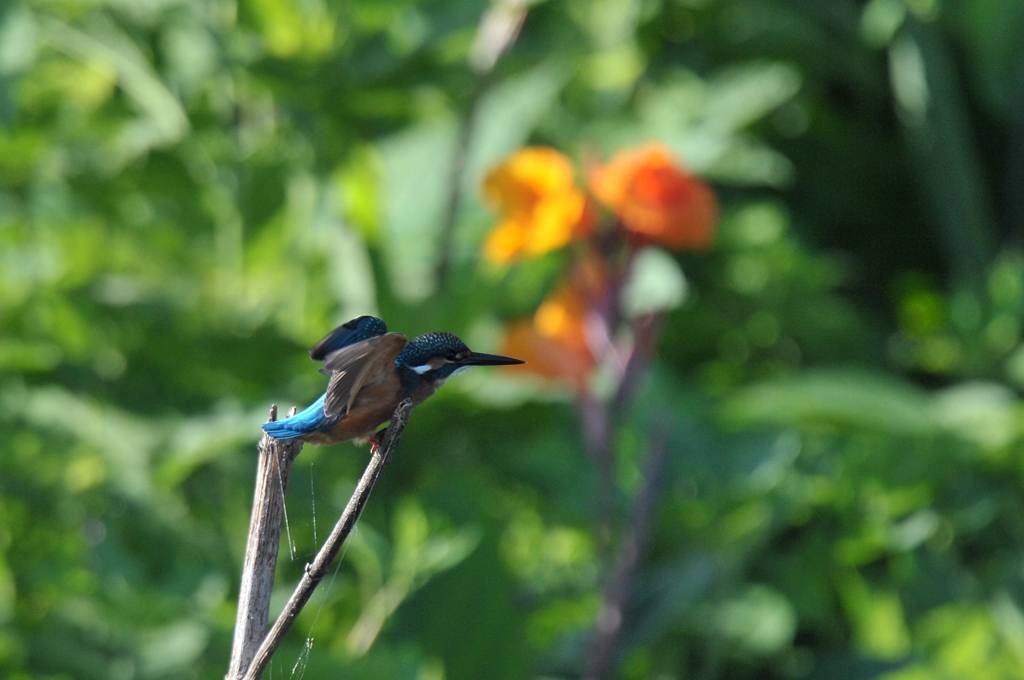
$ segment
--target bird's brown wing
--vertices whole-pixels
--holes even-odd
[[[407,343],[406,337],[398,333],[389,333],[371,338],[337,350],[328,355],[325,361],[325,369],[331,372],[324,408],[325,415],[329,417],[342,416],[348,413],[362,388],[369,383],[378,382],[384,375],[395,370],[393,362],[395,357]]]

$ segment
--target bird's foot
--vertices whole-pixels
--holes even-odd
[[[369,437],[371,455],[375,455],[379,454],[387,428],[384,428]]]

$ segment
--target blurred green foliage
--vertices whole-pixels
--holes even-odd
[[[477,193],[482,173],[524,142],[552,144],[581,160],[654,137],[717,188],[724,209],[715,251],[684,257],[659,355],[617,440],[620,509],[635,491],[652,413],[673,412],[669,467],[652,540],[638,574],[621,656],[624,678],[1010,678],[1024,675],[1024,343],[1024,265],[1020,238],[1024,217],[1024,6],[1017,0],[606,0],[532,3],[521,35],[484,85],[466,62],[485,5],[464,0],[15,1],[0,5],[0,673],[11,678],[219,678],[226,669],[260,423],[270,400],[305,403],[323,386],[303,350],[326,330],[357,313],[377,311],[401,332],[452,329],[483,350],[495,348],[503,320],[532,311],[559,269],[558,254],[507,273],[479,263],[479,244],[492,222]],[[273,678],[572,678],[582,670],[608,564],[592,537],[594,477],[571,403],[556,389],[491,373],[460,377],[418,411],[335,576],[316,596],[274,662]],[[302,452],[288,493],[293,560],[283,547],[275,612],[304,565],[351,489],[366,452],[346,445]],[[477,109],[458,190],[451,277],[443,290],[434,278],[459,132],[475,100]]]

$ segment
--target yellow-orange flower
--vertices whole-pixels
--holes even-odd
[[[578,389],[582,387],[593,365],[592,357],[580,352],[552,337],[539,332],[531,320],[526,319],[511,323],[506,327],[503,348],[504,353],[523,359],[526,363],[522,368],[542,377],[555,380],[566,380]]]
[[[597,360],[588,339],[587,325],[591,315],[595,314],[606,279],[602,263],[597,260],[589,260],[578,264],[567,279],[537,309],[532,319],[516,321],[507,327],[502,352],[524,359],[527,363],[521,368],[550,379],[565,380],[581,390]]]
[[[557,290],[538,307],[533,318],[533,325],[539,333],[563,345],[582,356],[592,357],[586,333],[586,318],[589,311],[588,303],[581,291],[570,284],[561,287]]]
[[[704,182],[688,173],[674,161],[668,150],[660,144],[651,144],[639,148],[620,152],[607,163],[591,173],[589,184],[594,195],[618,216],[626,230],[638,238],[660,243],[675,249],[704,248],[711,244],[717,212],[716,200],[711,190]]]
[[[574,184],[572,165],[564,155],[553,149],[544,147],[528,147],[519,151],[487,175],[484,185],[484,195],[500,211],[502,219],[489,235],[484,246],[485,257],[494,262],[505,263],[524,256],[536,256],[566,245],[574,236],[586,233],[590,228],[590,221],[586,219],[585,196]]]

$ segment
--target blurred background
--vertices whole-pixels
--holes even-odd
[[[482,255],[499,215],[482,190],[487,173],[526,145],[554,147],[569,160],[581,192],[592,168],[622,150],[657,141],[718,199],[713,242],[703,249],[648,248],[623,282],[627,319],[607,326],[615,341],[570,375],[476,369],[418,408],[335,574],[320,588],[275,658],[270,678],[519,678],[1011,678],[1024,676],[1024,258],[1024,5],[1017,0],[611,0],[485,4],[460,0],[11,0],[0,6],[0,676],[12,678],[222,678],[227,666],[261,424],[271,403],[307,405],[325,386],[305,351],[331,327],[361,313],[377,313],[404,334],[450,329],[479,351],[500,351],[518,326],[536,320],[580,257],[581,242],[505,263]],[[275,613],[346,501],[368,453],[347,444],[303,450],[291,477]],[[644,349],[636,370],[615,372],[616,347]]]

